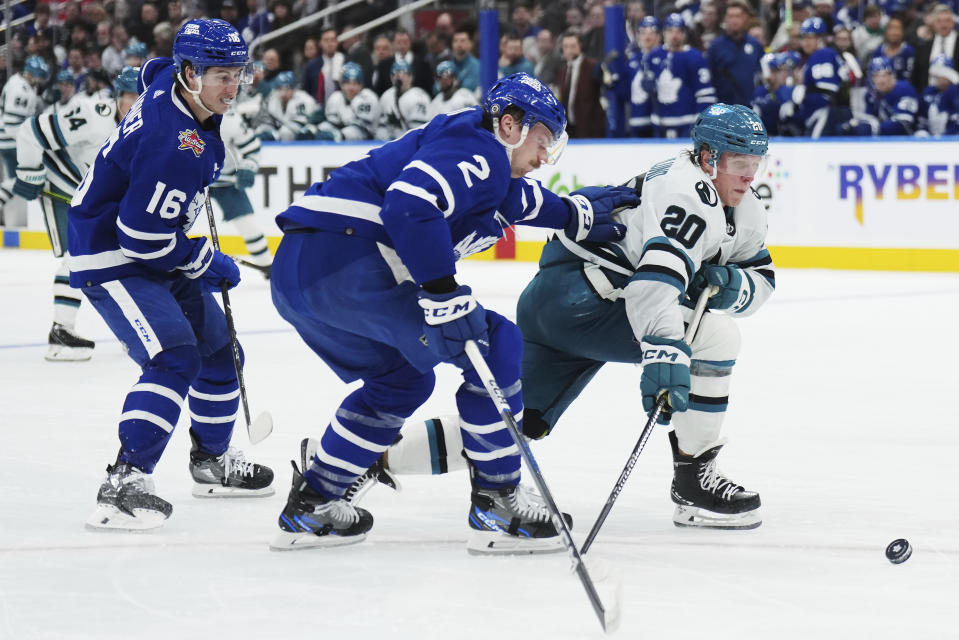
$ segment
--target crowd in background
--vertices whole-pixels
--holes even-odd
[[[959,103],[956,67],[959,60],[954,6],[922,0],[793,0],[789,17],[783,2],[768,0],[635,0],[622,1],[627,45],[622,52],[605,53],[605,2],[531,1],[500,2],[499,76],[521,71],[534,74],[551,87],[567,109],[570,137],[606,137],[609,99],[621,101],[626,117],[625,136],[682,138],[703,106],[716,101],[753,106],[773,135],[959,134]],[[262,139],[392,139],[436,114],[475,104],[480,97],[476,2],[449,2],[342,40],[339,36],[397,7],[396,0],[367,0],[308,27],[255,47],[256,78],[237,108]],[[14,11],[35,17],[5,34],[0,79],[6,84],[8,55],[16,72],[34,55],[46,60],[51,73],[38,84],[38,94],[70,76],[76,90],[108,84],[125,64],[138,65],[151,56],[170,56],[173,36],[184,21],[194,17],[219,17],[236,26],[249,44],[327,6],[326,0],[226,0],[156,2],[131,0],[82,1],[22,2]]]

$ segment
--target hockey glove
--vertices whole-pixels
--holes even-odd
[[[646,335],[641,342],[643,357],[642,363],[643,369],[640,385],[643,406],[648,415],[652,413],[661,392],[665,391],[668,395],[666,403],[658,419],[659,424],[668,424],[673,412],[681,412],[687,410],[689,404],[691,348],[682,340],[672,340]]]
[[[589,241],[600,242],[621,240],[625,235],[626,227],[614,221],[610,216],[617,208],[638,206],[640,199],[632,188],[623,186],[604,187],[593,186],[583,188],[573,192],[566,198],[572,209],[570,220],[565,228],[566,236],[575,241]]]
[[[24,169],[18,168],[16,171],[16,180],[12,188],[14,194],[26,200],[33,200],[39,197],[46,179],[44,168],[39,167],[35,168]]]
[[[427,341],[427,346],[443,360],[451,362],[462,369],[472,368],[465,353],[465,342],[474,339],[484,355],[488,354],[489,342],[485,309],[474,299],[469,286],[461,285],[449,293],[431,293],[425,290],[420,290],[418,303],[424,312],[424,334]]]
[[[247,189],[252,187],[255,180],[256,172],[248,169],[238,169],[236,172],[236,186],[240,189]]]
[[[702,290],[711,285],[718,287],[719,291],[708,299],[706,309],[723,310],[735,313],[747,307],[753,299],[754,290],[749,279],[740,268],[734,265],[723,265],[703,264],[694,277],[689,289],[689,297],[693,300],[697,300]]]
[[[178,267],[189,279],[200,279],[205,289],[212,292],[221,291],[221,283],[226,283],[228,288],[232,288],[240,282],[240,270],[232,258],[214,249],[208,239],[204,237],[191,239],[193,249],[186,262]]]

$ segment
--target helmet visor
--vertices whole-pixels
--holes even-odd
[[[555,137],[547,126],[540,122],[529,127],[526,138],[539,147],[540,151],[545,152],[546,159],[545,163],[551,165],[556,164],[566,147],[568,140],[568,135],[564,128],[559,137]]]
[[[718,172],[736,176],[754,178],[764,170],[766,163],[766,156],[761,156],[730,152],[726,152],[721,155],[717,168]]]
[[[214,87],[246,85],[251,84],[253,79],[253,65],[248,62],[240,66],[209,66],[203,73],[202,79],[204,86]]]

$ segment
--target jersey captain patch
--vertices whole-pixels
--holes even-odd
[[[198,158],[203,152],[206,144],[199,136],[196,130],[191,130],[179,131],[179,145],[178,150],[191,150]]]

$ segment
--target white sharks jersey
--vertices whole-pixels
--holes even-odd
[[[734,310],[740,316],[752,314],[768,299],[774,288],[774,267],[765,245],[767,226],[766,212],[755,192],[747,192],[740,204],[734,208],[723,207],[710,177],[683,152],[678,157],[655,164],[645,174],[626,183],[633,187],[642,182],[641,206],[614,214],[627,228],[626,237],[620,242],[571,247],[579,254],[588,249],[598,261],[613,265],[613,271],[631,276],[622,293],[635,337],[654,335],[668,339],[683,338],[684,326],[680,304],[694,275],[704,263],[735,264],[741,268],[753,295],[745,306]]]
[[[259,130],[266,129],[272,131],[277,140],[288,141],[305,138],[312,138],[311,131],[315,133],[311,120],[318,107],[315,99],[303,90],[297,89],[289,101],[284,106],[276,90],[271,93],[265,104],[265,124],[260,126]]]
[[[17,73],[12,76],[3,87],[0,96],[0,149],[14,149],[16,145],[17,128],[27,119],[35,115],[39,109],[39,99],[35,90],[21,74]]]
[[[326,121],[341,132],[344,140],[367,140],[372,139],[380,119],[380,107],[379,98],[373,90],[364,87],[352,100],[347,101],[345,94],[341,91],[334,92],[327,101],[325,113]]]
[[[459,88],[447,99],[442,91],[433,98],[429,106],[428,114],[428,118],[432,119],[435,115],[451,113],[460,109],[477,105],[478,103],[474,94],[466,89]]]
[[[261,147],[260,141],[238,110],[236,106],[232,106],[223,117],[220,128],[220,134],[225,147],[225,154],[224,167],[213,187],[222,187],[236,184],[236,170],[243,169],[256,172],[259,167],[259,155]]]
[[[391,87],[380,96],[380,122],[376,135],[377,139],[386,141],[397,139],[407,131],[420,126],[429,121],[428,112],[430,99],[427,93],[421,88],[413,87],[404,92],[397,99],[395,87]]]
[[[24,168],[45,167],[48,181],[67,194],[73,194],[95,158],[97,152],[117,126],[116,105],[112,99],[102,99],[98,96],[90,97],[81,93],[53,112],[49,110],[27,121],[19,129],[16,140],[18,166]]]

